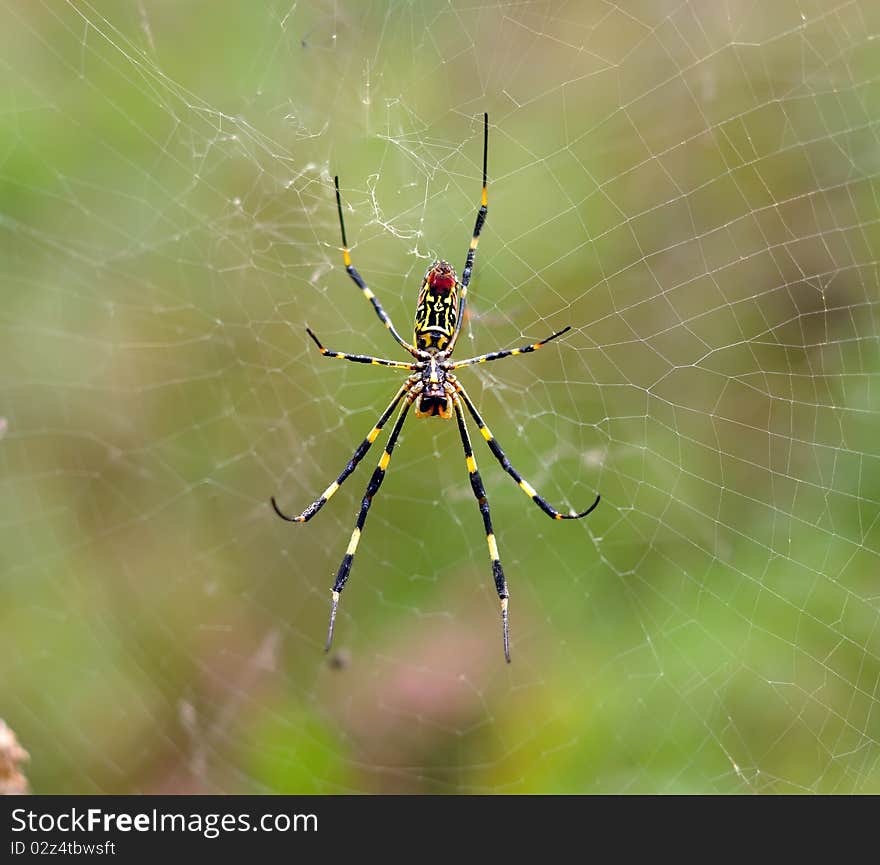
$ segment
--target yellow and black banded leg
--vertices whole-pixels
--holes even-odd
[[[416,364],[378,358],[372,356],[352,354],[330,350],[325,348],[311,329],[307,327],[307,332],[312,339],[316,344],[321,354],[326,357],[333,358],[342,359],[355,362],[386,366],[403,369],[412,370],[416,369]]]
[[[482,435],[493,454],[506,472],[515,480],[518,485],[535,503],[540,509],[550,517],[558,520],[583,518],[593,511],[601,501],[599,494],[589,508],[582,512],[578,513],[563,514],[550,505],[518,472],[512,465],[490,430],[486,425],[472,401],[462,386],[456,382],[455,386],[457,394],[461,396],[471,415],[478,426]]]
[[[454,332],[446,349],[447,353],[451,353],[460,332],[463,321],[469,282],[471,278],[474,260],[479,240],[487,215],[487,160],[488,138],[488,114],[484,112],[484,138],[481,205],[478,212],[464,268],[462,272],[458,314]]]
[[[504,653],[506,661],[510,663],[508,605],[509,601],[509,594],[498,551],[497,543],[492,525],[488,499],[475,460],[460,401],[457,395],[453,395],[453,401],[460,434],[465,455],[471,486],[483,518],[495,586],[500,600],[502,620]]]
[[[290,522],[303,523],[309,521],[337,491],[341,485],[354,471],[380,433],[388,419],[407,391],[413,384],[408,380],[400,389],[367,436],[358,446],[345,468],[336,480],[310,505],[300,515],[293,517],[289,516],[280,509],[274,497],[271,498],[271,504],[277,515],[283,519]]]
[[[332,591],[330,620],[325,651],[329,651],[332,642],[339,598],[349,577],[353,561],[371,504],[383,481],[390,461],[391,455],[404,423],[408,411],[417,393],[411,389],[407,394],[404,402],[377,466],[368,484],[348,547],[339,568]]]
[[[337,205],[343,244],[343,261],[348,274],[361,290],[364,295],[371,303],[377,315],[397,342],[413,356],[418,356],[416,348],[402,338],[392,323],[390,318],[372,291],[352,264],[345,230],[338,175],[334,179]]]
[[[545,339],[538,342],[518,349],[497,351],[471,358],[466,359],[449,364],[446,368],[449,370],[453,370],[466,366],[492,361],[510,356],[516,356],[536,351],[551,341],[561,336],[570,330],[571,326],[567,326],[562,330],[553,334]]]

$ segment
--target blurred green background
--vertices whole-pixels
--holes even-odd
[[[460,2],[2,2],[0,37],[0,713],[32,756],[26,771],[35,792],[880,792],[880,296],[880,52],[876,2]],[[490,210],[477,261],[461,355],[520,345],[571,324],[572,333],[538,353],[460,374],[513,462],[550,501],[565,509],[604,500],[583,523],[547,521],[475,441],[511,590],[513,664],[506,666],[482,528],[453,423],[410,420],[371,514],[341,606],[333,657],[323,656],[330,588],[378,450],[308,526],[282,524],[268,507],[271,494],[294,513],[334,479],[399,383],[399,372],[323,360],[304,335],[307,322],[331,349],[401,356],[342,269],[331,176],[341,174],[354,261],[406,334],[420,279],[435,254],[462,265],[478,201],[482,111],[490,112]]]

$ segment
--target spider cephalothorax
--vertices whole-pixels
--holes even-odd
[[[425,275],[419,295],[414,323],[415,344],[417,349],[432,352],[444,350],[456,329],[459,287],[454,268],[446,261],[441,260],[434,262]]]
[[[421,382],[423,386],[417,398],[415,413],[417,417],[425,417],[438,416],[444,419],[451,418],[453,410],[454,376],[447,375],[445,364],[432,356],[425,364],[421,372]]]
[[[272,505],[278,515],[289,522],[307,522],[317,513],[353,471],[376,439],[398,405],[402,405],[382,455],[367,487],[347,549],[337,573],[331,594],[331,611],[326,650],[330,649],[340,595],[348,580],[355,555],[371,504],[382,483],[409,409],[415,403],[415,416],[449,418],[455,412],[471,486],[483,519],[495,587],[500,600],[505,658],[509,662],[508,588],[500,560],[487,498],[472,449],[464,414],[466,407],[495,458],[526,494],[547,516],[558,520],[583,518],[599,504],[600,496],[584,512],[563,514],[550,505],[513,467],[467,393],[455,377],[454,370],[462,367],[532,352],[568,331],[569,326],[539,342],[516,349],[498,351],[454,362],[450,359],[460,332],[468,287],[479,238],[487,213],[487,175],[488,117],[484,114],[483,181],[481,202],[460,283],[452,266],[447,261],[435,261],[425,275],[419,296],[414,325],[414,343],[410,344],[401,337],[381,305],[352,264],[346,237],[338,178],[334,179],[343,246],[343,261],[347,272],[373,306],[376,313],[395,340],[415,359],[412,363],[327,350],[308,327],[308,332],[324,356],[408,370],[410,374],[336,480],[298,516],[285,515],[272,497]]]

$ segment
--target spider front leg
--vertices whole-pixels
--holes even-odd
[[[452,397],[472,489],[483,518],[495,586],[500,600],[503,632],[503,642],[505,659],[510,664],[508,606],[509,602],[509,593],[499,556],[497,543],[492,525],[489,505],[485,490],[477,467],[458,394],[453,391],[450,395]]]
[[[404,402],[381,457],[368,485],[362,501],[360,511],[345,554],[338,570],[332,591],[330,619],[325,651],[329,652],[332,642],[340,595],[344,588],[349,577],[354,558],[371,504],[383,481],[396,443],[404,423],[408,410],[421,389],[417,384],[415,387],[409,386]]]
[[[288,522],[304,523],[310,520],[336,492],[348,476],[352,474],[379,434],[390,416],[407,391],[416,383],[411,377],[405,382],[369,433],[357,448],[345,468],[336,480],[310,505],[300,515],[293,517],[289,516],[280,509],[274,497],[271,498],[271,504],[277,515]]]
[[[366,299],[370,301],[377,315],[397,342],[413,356],[418,356],[416,348],[404,340],[397,331],[388,315],[372,291],[352,264],[349,248],[347,243],[339,185],[339,179],[337,175],[334,180],[338,213],[343,244],[343,260],[347,273],[361,290]]]
[[[550,517],[557,520],[570,519],[580,519],[586,516],[596,508],[602,498],[598,495],[589,508],[579,513],[563,514],[550,505],[518,472],[512,465],[490,430],[486,425],[469,396],[461,385],[456,380],[453,385],[457,393],[464,401],[488,446],[502,467],[515,481],[518,485],[535,503],[540,509]]]
[[[462,273],[458,312],[455,328],[446,350],[447,354],[451,354],[459,336],[463,322],[468,288],[481,232],[485,223],[488,209],[487,186],[488,117],[488,113],[484,113],[484,129],[481,202],[477,215],[473,232]]]
[[[307,332],[318,348],[321,354],[326,357],[376,365],[380,365],[409,370],[413,370],[417,368],[416,364],[384,359],[378,358],[372,356],[352,354],[330,350],[324,347],[320,341],[311,329],[307,327]]]
[[[571,330],[571,326],[567,326],[562,330],[536,343],[521,347],[516,349],[491,352],[483,355],[449,363],[446,368],[449,370],[454,370],[465,366],[484,363],[512,356],[517,356],[536,351],[551,341],[563,335]]]

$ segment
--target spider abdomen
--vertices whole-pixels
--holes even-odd
[[[447,262],[442,260],[434,262],[425,275],[419,295],[414,324],[414,332],[416,347],[420,350],[429,350],[442,351],[447,345],[454,332],[458,314],[459,286],[454,268]]]

